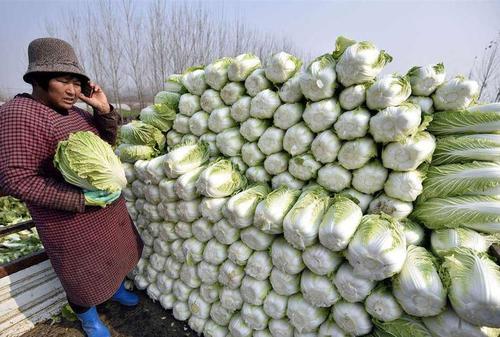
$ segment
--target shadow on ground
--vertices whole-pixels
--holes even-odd
[[[113,337],[194,337],[198,335],[188,327],[187,323],[175,320],[171,310],[165,311],[158,302],[154,303],[145,293],[135,290],[141,296],[141,303],[133,309],[125,308],[114,302],[105,303],[97,308],[101,318],[110,329]],[[60,322],[50,320],[37,324],[34,329],[22,335],[21,337],[86,337],[80,328],[79,322],[73,322],[62,319]]]

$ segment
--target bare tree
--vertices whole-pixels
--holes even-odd
[[[494,99],[498,101],[498,92],[500,89],[500,51],[499,47],[500,39],[500,32],[498,36],[495,40],[490,41],[488,45],[484,50],[481,58],[475,58],[475,62],[469,76],[478,82],[480,87],[479,99],[485,101]]]

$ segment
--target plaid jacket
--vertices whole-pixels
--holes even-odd
[[[52,162],[58,142],[67,138],[70,133],[78,131],[93,131],[111,144],[115,143],[118,121],[118,115],[115,111],[105,115],[93,115],[83,110],[75,107],[69,110],[67,114],[62,114],[36,101],[26,94],[22,94],[0,107],[0,188],[5,194],[14,196],[26,202],[50,260],[69,298],[73,303],[84,306],[91,306],[102,303],[111,297],[127,274],[137,263],[142,251],[143,244],[128,214],[123,196],[106,208],[86,207],[81,189],[67,183]]]

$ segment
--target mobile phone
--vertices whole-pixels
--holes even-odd
[[[90,82],[88,82],[83,85],[82,86],[81,90],[83,95],[90,98],[93,94],[94,92],[94,88],[90,86]]]

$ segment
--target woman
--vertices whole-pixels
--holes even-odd
[[[95,306],[111,298],[127,306],[137,305],[139,299],[136,295],[123,289],[123,281],[126,275],[136,264],[141,256],[143,244],[128,214],[123,197],[119,193],[87,192],[65,182],[61,174],[52,164],[58,142],[67,139],[70,133],[78,131],[92,131],[111,144],[115,144],[119,117],[117,112],[110,106],[102,89],[90,81],[83,72],[72,47],[65,41],[52,38],[41,38],[31,42],[28,49],[29,65],[23,79],[33,87],[33,94],[20,94],[0,108],[0,150],[0,189],[5,193],[24,200],[28,207],[50,260],[66,292],[69,303],[81,321],[83,329],[89,337],[110,337],[109,331],[98,317]],[[94,115],[74,106],[78,98],[94,108]],[[82,87],[94,93],[89,97],[82,95]],[[106,207],[94,206],[100,204]]]

